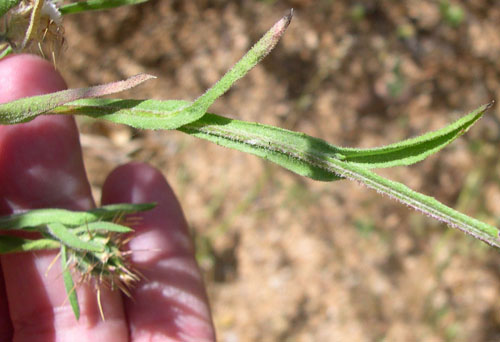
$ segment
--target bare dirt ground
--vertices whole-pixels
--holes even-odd
[[[200,264],[206,275],[219,340],[230,342],[276,341],[500,341],[500,252],[346,180],[327,184],[304,179],[264,161],[175,132],[147,132],[80,119],[86,162],[94,192],[97,197],[106,174],[118,164],[131,160],[147,161],[161,169],[177,192],[198,245]],[[292,6],[296,10],[291,26],[276,50],[211,108],[213,112],[235,118],[266,123],[311,134],[338,145],[366,147],[390,143],[440,127],[484,103],[500,98],[500,6],[496,0],[452,1],[446,10],[445,1],[337,1],[315,0],[263,1],[178,1],[156,0],[136,7],[66,18],[67,50],[59,64],[71,88],[120,79],[144,71],[160,78],[121,97],[192,100],[210,86],[277,20]],[[380,171],[385,176],[404,183],[455,208],[498,226],[500,219],[500,111],[497,105],[467,134],[440,153],[414,166]]]

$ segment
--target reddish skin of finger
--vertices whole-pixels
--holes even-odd
[[[61,341],[128,341],[128,334],[120,295],[116,292],[101,294],[107,322],[101,321],[96,303],[94,286],[82,285],[77,289],[81,310],[80,322],[76,322],[68,302],[61,277],[60,261],[46,272],[56,253],[48,252],[11,254],[0,256],[6,292],[0,294],[0,341],[30,342]],[[47,207],[57,207],[78,210],[90,208],[94,205],[84,169],[77,129],[72,117],[43,116],[24,124],[9,126],[0,126],[0,214],[8,214],[18,210]],[[30,55],[16,55],[0,61],[0,102],[56,91],[66,88],[64,81],[48,62]],[[8,298],[9,316],[5,299]]]
[[[141,219],[133,227],[135,231],[129,246],[132,251],[132,265],[144,275],[144,279],[131,291],[132,299],[124,298],[125,308],[129,323],[132,342],[160,341],[215,341],[215,335],[203,281],[194,257],[194,249],[181,208],[172,190],[165,179],[159,171],[145,164],[139,163],[131,163],[117,168],[110,174],[103,187],[102,204],[129,202],[134,203],[156,202],[157,206],[153,210],[140,214]]]

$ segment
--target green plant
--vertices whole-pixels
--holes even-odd
[[[225,93],[235,82],[246,74],[270,52],[284,33],[292,17],[292,12],[280,20],[213,86],[193,102],[174,100],[159,101],[154,100],[106,99],[96,98],[133,87],[152,78],[150,75],[137,75],[126,80],[88,88],[72,89],[45,95],[21,99],[0,105],[0,124],[15,124],[30,121],[42,114],[83,115],[122,124],[141,129],[172,129],[231,148],[259,156],[303,176],[322,181],[346,179],[354,180],[496,247],[500,247],[499,232],[497,228],[463,214],[446,206],[433,198],[414,191],[402,184],[384,178],[374,173],[371,169],[408,165],[415,163],[442,149],[467,131],[492,104],[486,104],[444,128],[413,138],[378,148],[362,149],[338,147],[316,138],[300,133],[261,124],[231,119],[207,112],[214,101]],[[60,248],[63,265],[65,286],[76,316],[79,309],[68,265],[73,265],[84,277],[103,277],[103,282],[117,286],[126,292],[127,286],[137,278],[129,269],[122,253],[122,234],[130,231],[123,219],[124,215],[151,208],[152,204],[132,205],[123,204],[79,213],[54,209],[36,210],[0,218],[0,229],[38,231],[43,238],[32,240],[4,235],[0,237],[0,253],[30,250]],[[40,47],[45,36],[39,33],[52,31],[57,42],[57,18],[45,17],[46,22],[41,22],[40,8],[53,2],[9,0],[1,2],[0,13],[7,16],[7,23],[3,37],[3,54],[22,50],[35,42]],[[61,15],[84,11],[142,2],[131,0],[88,0],[64,6],[59,9]],[[17,21],[16,14],[25,19]]]

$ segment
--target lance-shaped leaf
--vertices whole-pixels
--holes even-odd
[[[436,131],[427,133],[420,136],[385,146],[373,148],[361,149],[339,147],[301,133],[255,123],[233,120],[210,114],[190,124],[181,126],[184,120],[177,109],[185,106],[188,102],[173,100],[164,101],[152,100],[130,100],[90,99],[77,101],[57,108],[52,112],[60,114],[78,114],[106,120],[116,123],[122,123],[138,129],[169,129],[178,128],[183,131],[190,130],[203,130],[205,135],[211,135],[215,139],[220,136],[235,143],[231,147],[260,156],[273,159],[272,153],[266,152],[270,150],[271,145],[276,149],[288,150],[292,148],[300,150],[308,150],[312,153],[331,156],[368,168],[379,168],[408,165],[415,163],[422,160],[446,146],[469,129],[484,113],[492,104],[484,105],[456,121]],[[330,175],[323,177],[321,171],[317,170],[312,173],[299,173],[318,180],[331,180],[337,178]]]
[[[6,103],[0,105],[0,124],[14,124],[29,121],[40,115],[66,103],[79,99],[104,96],[126,90],[136,86],[146,81],[156,77],[146,74],[141,74],[131,77],[126,80],[85,88],[70,89],[44,95],[29,97],[16,100]]]
[[[133,204],[127,203],[122,204],[116,204],[108,205],[86,211],[72,211],[64,209],[36,209],[25,212],[0,217],[0,230],[9,230],[26,229],[45,225],[56,222],[72,227],[80,226],[98,221],[104,221],[118,218],[123,215],[149,210],[155,207],[154,203]]]
[[[274,162],[296,173],[318,180],[334,180],[340,177],[355,180],[430,216],[444,222],[494,246],[500,247],[499,232],[497,228],[472,218],[446,206],[433,198],[414,191],[400,183],[388,180],[377,175],[369,170],[365,165],[361,166],[353,162],[345,161],[342,154],[337,152],[331,153],[331,148],[322,141],[302,134],[269,127],[257,124],[238,121],[207,114],[202,119],[178,129],[191,135],[208,140],[223,146],[251,153]],[[413,144],[401,144],[406,149],[413,149]],[[444,134],[451,141],[455,139],[454,135]],[[271,140],[262,139],[263,136],[274,136]],[[426,145],[431,150],[436,147],[432,144]],[[409,160],[404,158],[403,165]],[[427,138],[435,136],[431,133]]]
[[[32,251],[56,249],[62,245],[58,241],[51,239],[42,238],[40,239],[27,239],[14,236],[4,235],[0,235],[0,254]]]
[[[87,241],[83,240],[75,234],[62,224],[58,222],[55,222],[47,225],[48,233],[61,242],[65,246],[73,248],[77,250],[82,250],[95,252],[99,252],[104,251],[105,247],[104,245],[96,243],[95,241]]]
[[[102,119],[117,123],[125,124],[138,129],[162,129],[166,130],[173,129],[180,127],[191,121],[180,109],[190,104],[186,101],[174,100],[159,101],[157,100],[132,100],[110,99],[94,99],[92,100],[81,100],[72,102],[54,109],[50,113],[57,114],[86,115],[98,119]]]
[[[100,102],[76,102],[66,106],[61,105],[77,99],[102,96],[81,96],[68,101],[66,98],[57,105],[44,104],[57,93],[40,96],[14,101],[0,106],[0,123],[14,123],[29,120],[58,106],[62,106],[51,112],[57,114],[85,114],[117,122],[126,122],[135,127],[145,129],[173,129],[194,121],[203,116],[213,102],[227,91],[234,83],[245,75],[271,51],[284,33],[290,22],[293,13],[292,11],[276,23],[219,81],[193,102],[179,101],[159,101],[147,100],[143,101],[133,100],[104,100]],[[41,109],[33,113],[33,108]],[[86,113],[82,111],[91,111]]]
[[[65,245],[61,245],[60,256],[61,254],[61,261],[63,280],[66,292],[71,306],[75,316],[76,320],[79,320],[80,316],[80,310],[76,290],[75,285],[73,281],[69,265],[68,258],[68,253],[67,249]]]
[[[114,223],[103,221],[99,222],[94,222],[87,224],[71,229],[74,234],[79,234],[89,232],[105,232],[124,233],[128,233],[134,230],[129,227]]]
[[[214,101],[221,96],[238,80],[244,76],[255,66],[266,57],[276,45],[285,32],[290,23],[293,16],[293,8],[289,13],[272,26],[254,46],[214,85],[192,103],[180,109],[185,120],[184,121],[185,124],[192,122],[202,117]]]
[[[104,10],[126,5],[133,5],[143,3],[149,0],[88,0],[86,1],[80,1],[69,4],[63,5],[59,9],[62,15],[79,13],[81,12],[97,10]]]
[[[492,106],[493,101],[478,108],[467,115],[437,131],[427,133],[420,136],[377,148],[362,149],[350,148],[339,148],[339,153],[344,156],[344,160],[362,166],[370,168],[379,168],[413,164],[438,151],[450,143],[463,134]]]
[[[492,104],[482,106],[451,124],[439,130],[400,142],[381,147],[366,149],[356,149],[335,146],[324,141],[304,134],[261,124],[234,120],[208,113],[202,118],[192,123],[179,128],[179,130],[216,142],[227,147],[233,148],[275,161],[276,157],[282,160],[278,163],[289,163],[288,169],[294,167],[294,172],[318,180],[333,180],[339,177],[310,166],[299,160],[282,156],[288,153],[301,153],[295,151],[307,151],[311,154],[325,157],[329,156],[367,168],[380,168],[407,165],[420,161],[446,146],[469,129],[484,113]],[[176,113],[176,108],[184,106],[187,102],[172,100],[167,101],[147,100],[123,100],[92,99],[76,101],[55,109],[54,113],[69,113],[85,115],[131,126],[142,129],[173,129],[183,120],[169,113]]]
[[[492,104],[486,104],[474,111],[442,129],[400,142],[382,147],[367,149],[355,149],[334,146],[322,140],[300,133],[266,125],[230,119],[212,114],[207,114],[199,120],[179,128],[178,130],[216,143],[231,148],[254,154],[278,163],[290,169],[299,174],[318,180],[328,181],[339,178],[312,165],[308,159],[325,159],[331,157],[368,169],[408,165],[422,160],[446,146],[470,128],[484,113]]]

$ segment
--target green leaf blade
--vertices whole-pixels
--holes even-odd
[[[61,244],[81,251],[100,252],[104,251],[105,246],[92,241],[87,241],[83,240],[67,228],[62,224],[58,222],[52,223],[47,225],[49,234],[61,242]]]
[[[147,203],[137,204],[124,203],[108,205],[86,211],[72,211],[64,209],[36,209],[25,212],[0,217],[0,230],[11,230],[28,229],[53,223],[60,223],[66,226],[75,227],[98,221],[103,221],[118,218],[123,215],[150,210],[155,207],[155,203]]]
[[[144,74],[140,74],[121,81],[115,82],[84,88],[70,89],[48,94],[24,98],[1,104],[0,105],[0,124],[4,125],[20,123],[29,121],[40,115],[66,103],[79,99],[103,96],[127,90],[155,77],[151,75]]]
[[[189,123],[197,120],[203,116],[214,101],[225,93],[234,83],[245,75],[271,51],[284,33],[292,17],[291,13],[281,19],[232,67],[219,81],[193,102],[182,101],[128,100],[107,100],[101,99],[74,101],[51,111],[55,114],[79,114],[107,120],[117,123],[123,123],[139,129],[175,129]]]
[[[285,32],[291,21],[293,16],[293,8],[290,12],[273,25],[251,49],[214,85],[187,107],[181,109],[187,118],[186,123],[192,122],[202,117],[214,101],[228,91],[234,83],[244,76],[254,67],[265,58],[276,45]]]
[[[85,99],[68,103],[52,110],[52,114],[75,115],[85,115],[97,119],[101,119],[116,123],[125,124],[138,129],[162,129],[166,130],[175,129],[184,125],[189,121],[180,109],[190,104],[186,101],[174,100],[161,101],[155,100],[132,100],[110,99]]]
[[[63,245],[61,245],[61,249],[60,253],[61,257],[62,272],[65,289],[71,306],[76,319],[78,321],[80,317],[80,310],[76,290],[75,285],[73,281],[69,265],[67,253],[68,253],[67,248]]]
[[[304,134],[262,124],[240,121],[226,118],[212,114],[207,114],[197,121],[179,128],[178,130],[203,139],[208,140],[220,145],[256,155],[274,162],[301,175],[317,180],[328,181],[340,178],[314,166],[314,160],[325,160],[329,158],[334,158],[366,169],[409,165],[422,160],[446,146],[467,131],[484,113],[492,104],[487,104],[442,129],[386,146],[372,149],[353,149],[334,146],[324,141]]]
[[[477,122],[492,105],[493,101],[480,107],[463,117],[437,131],[427,133],[422,135],[385,146],[368,149],[359,149],[338,147],[338,152],[344,156],[344,161],[353,163],[368,168],[380,168],[410,165],[420,161],[442,149],[466,132],[473,124]]]
[[[87,111],[85,115],[97,117],[116,122],[127,122],[135,127],[147,129],[173,129],[194,121],[202,117],[214,101],[221,96],[238,80],[245,75],[269,53],[276,45],[291,21],[293,10],[277,22],[220,80],[192,103],[188,102],[174,101],[175,109],[168,103],[156,103],[157,106],[167,106],[159,114],[155,107],[151,110],[150,104],[155,102],[141,101],[128,101],[102,102],[97,106],[89,102],[80,102],[81,107],[86,106]],[[73,105],[55,109],[73,101],[106,95],[130,88],[153,77],[149,75],[139,75],[124,81],[89,88],[71,89],[59,92],[17,100],[4,104],[0,104],[0,124],[13,124],[29,121],[41,114],[51,111],[56,114],[63,114],[82,113],[83,108],[77,108]],[[101,0],[90,0],[79,4],[82,6],[101,6],[112,2]],[[138,116],[129,110],[133,107],[137,113],[142,111],[142,115]],[[116,0],[115,4],[123,2]]]
[[[491,104],[484,105],[469,114],[437,131],[424,134],[420,136],[385,146],[367,149],[358,149],[334,146],[318,139],[300,133],[269,126],[227,119],[211,115],[209,120],[199,119],[191,124],[185,124],[185,118],[179,108],[186,106],[189,102],[172,100],[165,101],[151,100],[125,100],[89,99],[72,102],[55,109],[53,113],[64,114],[79,114],[124,124],[140,129],[170,129],[191,130],[193,134],[203,134],[193,132],[194,125],[205,125],[207,130],[213,120],[226,122],[217,124],[221,132],[207,132],[205,139],[222,142],[218,135],[234,141],[242,141],[242,146],[238,149],[245,152],[254,150],[254,154],[264,157],[265,153],[244,146],[246,140],[251,146],[253,141],[258,141],[261,149],[266,149],[266,144],[284,144],[283,148],[287,150],[295,146],[300,150],[309,149],[313,152],[336,157],[345,161],[367,168],[380,168],[409,165],[420,161],[442,149],[464,133],[484,114]],[[331,177],[324,177],[319,174],[310,178],[322,180],[331,180]],[[221,126],[230,131],[225,133]],[[274,158],[270,153],[267,157]]]
[[[134,5],[142,3],[149,1],[150,0],[89,0],[85,1],[81,1],[69,4],[64,5],[59,8],[60,13],[63,15],[79,13],[87,11],[105,10],[121,6],[130,5]]]
[[[156,207],[156,203],[117,203],[103,206],[89,210],[86,213],[93,215],[94,217],[98,217],[100,221],[120,218],[124,215],[140,212],[148,211]]]
[[[0,254],[12,253],[33,251],[44,250],[48,250],[60,248],[61,244],[56,240],[41,238],[43,239],[34,239],[36,240],[21,238],[16,236],[4,235],[0,235]]]
[[[72,231],[76,234],[88,232],[104,232],[125,233],[129,233],[134,230],[129,227],[114,223],[110,222],[102,221],[100,222],[95,222],[91,223],[72,229]]]
[[[463,214],[441,203],[433,198],[414,191],[400,183],[388,180],[353,162],[349,162],[339,150],[335,150],[332,146],[318,139],[312,138],[302,134],[251,123],[246,123],[221,117],[211,114],[206,114],[202,119],[178,129],[183,132],[215,143],[220,145],[253,154],[269,160],[295,173],[319,180],[332,180],[343,178],[354,180],[443,222],[451,226],[459,229],[493,246],[500,248],[499,232],[497,228]],[[403,148],[412,148],[412,144],[402,143]],[[445,135],[451,141],[456,138]],[[471,125],[477,119],[469,121]]]

